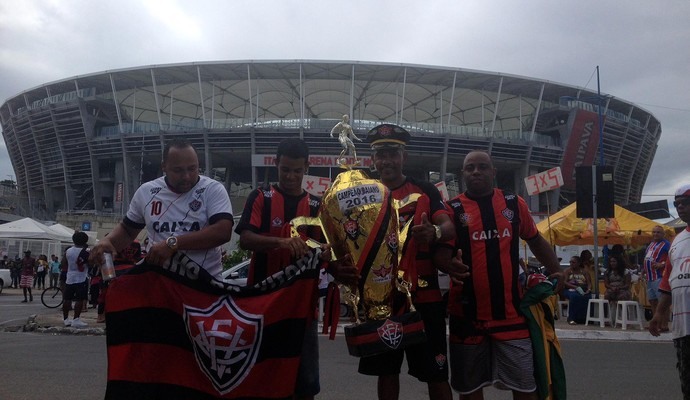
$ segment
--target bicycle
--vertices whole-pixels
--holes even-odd
[[[60,307],[63,303],[62,289],[56,286],[52,286],[43,290],[41,297],[41,301],[44,306],[48,308],[56,308]]]

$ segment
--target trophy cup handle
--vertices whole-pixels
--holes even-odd
[[[360,324],[358,305],[360,300],[359,291],[358,287],[353,287],[349,285],[342,284],[338,285],[341,290],[341,295],[348,306],[350,306],[355,316],[355,324]]]
[[[292,237],[299,237],[300,235],[297,229],[302,226],[314,226],[318,227],[321,231],[325,238],[327,243],[331,243],[321,221],[318,217],[309,217],[302,216],[294,218],[290,222],[290,233]],[[318,241],[311,238],[307,238],[306,242],[308,246],[312,248],[316,248],[321,247],[322,243],[318,242]],[[331,260],[336,260],[335,255],[332,251],[331,254]]]
[[[398,276],[395,280],[397,289],[406,295],[410,311],[413,312],[417,309],[413,306],[411,292],[412,287],[412,283],[408,281],[404,280],[404,271],[398,271]]]

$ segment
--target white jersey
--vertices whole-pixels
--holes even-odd
[[[205,176],[201,176],[196,185],[186,193],[179,194],[170,190],[165,181],[165,177],[161,177],[143,184],[134,194],[124,221],[128,225],[141,229],[146,228],[149,241],[149,247],[161,242],[172,236],[182,236],[189,232],[198,231],[220,219],[232,219],[232,207],[225,187],[220,183]],[[214,247],[203,250],[178,250],[186,255],[202,267],[213,276],[219,277],[222,270],[221,253],[221,247]]]
[[[673,338],[679,338],[690,335],[690,231],[686,228],[674,238],[669,251],[669,265],[666,266],[660,286],[659,290],[672,296],[672,302],[673,320],[672,324],[673,332],[672,334]]]
[[[75,284],[84,282],[87,280],[89,267],[87,263],[89,253],[86,247],[82,247],[72,246],[66,250],[65,254],[68,265],[65,284]]]

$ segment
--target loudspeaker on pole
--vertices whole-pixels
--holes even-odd
[[[614,218],[614,192],[613,169],[611,166],[596,166],[597,179],[596,183],[597,199],[597,218]],[[593,218],[593,197],[592,166],[581,166],[576,168],[576,214],[578,218]]]

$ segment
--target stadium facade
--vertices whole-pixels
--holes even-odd
[[[328,135],[343,114],[349,114],[355,134],[363,138],[368,129],[382,122],[401,124],[413,134],[406,173],[422,179],[445,180],[453,192],[455,174],[468,150],[481,149],[491,152],[499,170],[498,185],[525,195],[525,177],[560,165],[565,183],[561,189],[528,198],[533,211],[546,211],[546,204],[566,203],[575,199],[574,167],[599,162],[599,121],[603,121],[603,160],[614,169],[614,202],[621,204],[638,203],[661,135],[661,124],[651,113],[634,104],[611,95],[599,96],[593,90],[532,78],[474,70],[403,64],[335,61],[292,60],[288,61],[230,61],[159,65],[121,69],[68,78],[29,89],[10,98],[0,106],[0,124],[15,173],[19,193],[26,207],[24,214],[43,219],[54,219],[58,212],[89,212],[99,214],[121,214],[139,184],[160,175],[161,151],[168,139],[185,138],[194,143],[200,154],[203,173],[224,182],[234,200],[261,182],[275,180],[270,158],[281,138],[299,136],[309,143],[313,157],[309,175],[331,177],[339,171],[333,160],[340,151],[338,140]],[[368,146],[357,143],[358,155],[368,158]]]

